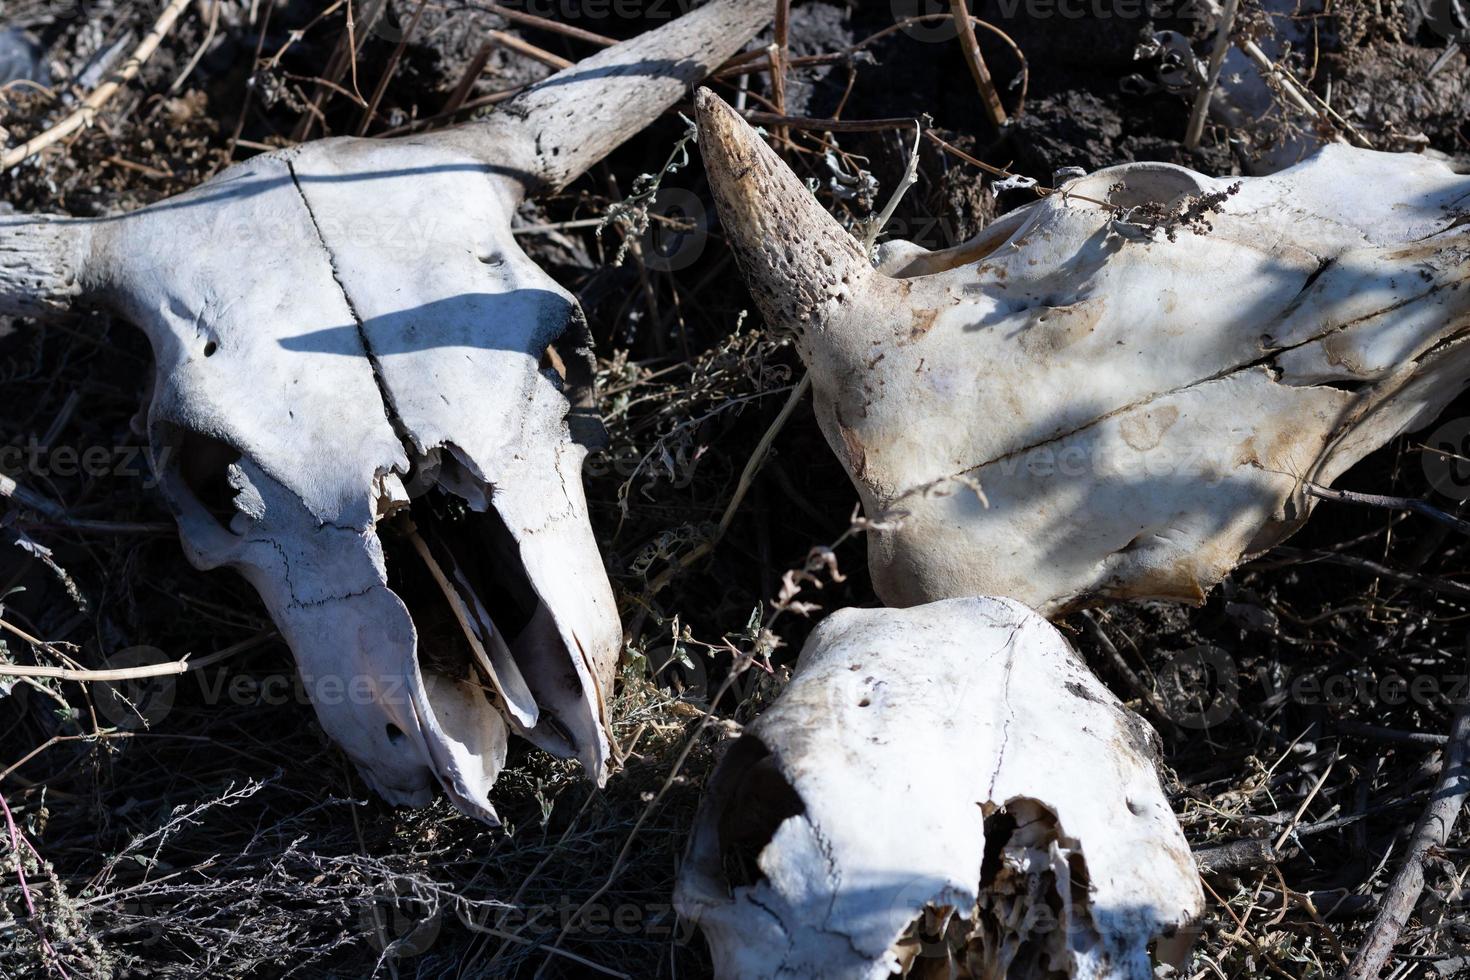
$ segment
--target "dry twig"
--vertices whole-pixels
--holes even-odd
[[[132,80],[146,61],[151,57],[191,0],[171,0],[152,27],[113,77],[100,85],[83,100],[79,107],[60,122],[22,144],[7,151],[0,158],[0,170],[8,169],[92,123],[101,109],[121,87]]]
[[[1443,848],[1470,793],[1470,705],[1462,705],[1452,724],[1442,773],[1428,806],[1415,827],[1404,862],[1389,886],[1379,912],[1357,954],[1344,976],[1348,980],[1372,980],[1379,976],[1390,955],[1401,931],[1417,904],[1425,885],[1424,864],[1432,849]]]
[[[1231,36],[1238,7],[1238,0],[1225,0],[1209,64],[1206,82],[1197,95],[1187,127],[1184,143],[1186,149],[1193,151],[1199,147],[1212,95],[1219,78],[1222,65],[1231,43]]]
[[[979,47],[967,5],[967,0],[951,0],[952,16],[965,57],[982,98],[990,122],[998,128],[1007,123],[1007,117],[994,83]]]

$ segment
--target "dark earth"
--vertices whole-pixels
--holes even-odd
[[[0,678],[0,793],[13,816],[0,848],[0,977],[706,977],[711,969],[703,941],[671,911],[672,882],[704,778],[728,737],[776,694],[809,629],[833,608],[875,604],[860,534],[835,547],[841,580],[824,570],[799,596],[821,609],[770,617],[786,572],[846,534],[857,497],[804,402],[777,435],[772,452],[711,555],[684,568],[677,560],[708,539],[801,369],[788,341],[759,322],[721,238],[695,149],[690,164],[662,181],[702,202],[695,232],[581,224],[524,238],[528,251],[582,299],[598,347],[600,403],[611,446],[588,461],[588,498],[629,637],[616,725],[626,760],[601,793],[566,766],[517,746],[496,794],[507,828],[489,831],[439,802],[422,812],[389,808],[367,790],[294,689],[291,652],[274,640],[158,689],[163,709],[148,727],[126,724],[104,685]],[[1464,535],[1411,510],[1322,502],[1302,533],[1240,568],[1198,608],[1153,602],[1074,613],[1060,624],[1095,671],[1161,733],[1166,787],[1205,869],[1209,906],[1188,977],[1336,977],[1353,955],[1443,765],[1439,749],[1470,674],[1470,574]],[[127,210],[174,194],[259,151],[329,134],[396,134],[447,125],[551,69],[487,37],[499,30],[573,61],[594,45],[501,16],[488,2],[206,0],[193,6],[91,128],[0,176],[5,207],[88,216]],[[125,322],[85,311],[52,323],[0,319],[0,447],[15,448],[0,471],[55,506],[51,511],[0,494],[0,619],[42,643],[0,633],[0,662],[102,667],[206,654],[257,637],[271,626],[254,592],[232,573],[198,573],[185,562],[132,423],[152,371],[147,342]],[[942,139],[984,162],[1049,184],[1056,169],[1161,159],[1222,176],[1245,173],[1232,132],[1212,125],[1196,153],[1181,144],[1193,95],[1158,85],[1158,60],[1134,56],[1155,31],[1176,30],[1204,57],[1212,31],[1194,3],[1073,2],[974,0],[971,11],[1010,37],[1027,64],[993,31],[978,34],[1011,124],[991,126],[958,43],[932,20],[851,49],[906,16],[948,9],[924,0],[793,3],[790,56],[847,55],[789,73],[787,115],[852,120],[929,117]],[[1470,170],[1470,65],[1447,31],[1441,1],[1348,0],[1297,9],[1289,66],[1378,149],[1439,154]],[[0,7],[4,145],[16,145],[54,122],[149,30],[162,3],[14,0]],[[886,202],[907,164],[912,129],[834,135],[793,127],[785,157],[846,223]],[[1399,438],[1344,475],[1338,487],[1420,500],[1457,514],[1470,496],[1470,464],[1444,455],[1470,449],[1470,401],[1461,398],[1431,430]],[[1470,977],[1470,834],[1463,819],[1449,846],[1431,855],[1425,893],[1390,962],[1396,978]],[[924,142],[919,176],[888,230],[933,248],[959,243],[1034,193],[993,190],[993,177]],[[525,208],[527,226],[598,220],[668,159],[687,126],[672,112],[556,198]],[[507,6],[621,39],[663,23],[684,0],[539,0]],[[770,652],[775,673],[747,670],[701,720],[734,652]],[[1260,37],[1276,23],[1247,0],[1237,26]],[[1279,854],[1238,856],[1241,842],[1272,841],[1294,824]],[[751,74],[749,104],[774,98],[768,74]],[[378,111],[366,116],[364,99],[387,77]],[[573,923],[571,913],[594,897],[599,914]],[[65,460],[101,446],[96,467]],[[638,244],[620,266],[612,262],[626,237]]]

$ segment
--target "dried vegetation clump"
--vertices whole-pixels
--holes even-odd
[[[0,328],[0,660],[13,666],[122,667],[252,645],[208,668],[123,689],[43,677],[0,677],[0,976],[150,977],[707,975],[708,952],[672,910],[673,881],[705,776],[722,746],[777,693],[814,622],[841,606],[874,604],[853,490],[800,394],[804,374],[791,346],[753,317],[697,165],[664,175],[643,234],[600,224],[646,174],[660,175],[687,126],[672,114],[562,194],[520,215],[526,250],[582,300],[599,353],[600,410],[610,438],[586,469],[593,521],[617,591],[628,644],[614,711],[620,768],[598,793],[570,766],[515,747],[495,800],[507,827],[491,832],[440,802],[419,812],[382,805],[326,739],[262,606],[243,581],[190,568],[150,475],[133,421],[150,371],[148,345],[130,325],[95,313]],[[1414,511],[1324,501],[1303,533],[1231,575],[1200,609],[1156,602],[1076,613],[1059,624],[1102,679],[1161,732],[1171,802],[1203,867],[1208,905],[1191,977],[1335,977],[1360,945],[1412,828],[1441,775],[1443,742],[1470,675],[1465,536]],[[22,210],[101,215],[160,200],[259,150],[325,134],[413,132],[471,116],[593,44],[473,5],[428,5],[391,1],[342,6],[215,0],[195,5],[89,129],[0,176],[7,204]],[[885,120],[927,110],[950,152],[928,142],[888,232],[937,249],[961,242],[998,207],[990,182],[966,156],[1051,183],[1055,168],[1161,158],[1228,176],[1236,166],[1226,131],[1212,132],[1198,158],[1180,146],[1190,97],[1162,89],[1129,95],[1134,39],[1121,22],[997,19],[1029,62],[1024,120],[1000,135],[987,126],[959,47],[893,31],[889,5],[806,2],[791,11],[789,76],[780,92],[763,70],[747,76],[750,107],[812,117]],[[1418,68],[1439,58],[1445,41],[1386,2],[1311,19],[1323,47],[1291,54],[1298,76],[1333,99],[1376,146],[1467,153],[1463,51],[1426,83]],[[8,4],[5,29],[29,33],[46,81],[7,84],[1,126],[11,147],[44,130],[152,25],[159,4]],[[766,122],[783,155],[849,228],[872,216],[900,182],[913,143],[911,126],[833,133]],[[1399,939],[1395,976],[1463,976],[1470,967],[1470,839],[1463,819],[1454,839],[1428,856],[1426,893]],[[1458,509],[1470,495],[1470,402],[1459,400],[1438,431],[1399,439],[1349,471],[1339,485]],[[1006,107],[1018,106],[1019,65],[1008,45],[980,35]],[[625,38],[660,20],[588,15],[571,21],[584,31]],[[1210,201],[1158,221],[1159,227],[1207,232]],[[1003,192],[1002,210],[1031,192]]]

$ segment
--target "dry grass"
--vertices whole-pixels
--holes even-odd
[[[801,374],[790,346],[752,319],[728,253],[716,236],[677,274],[654,268],[636,248],[616,267],[620,231],[579,228],[527,237],[527,247],[583,298],[601,354],[601,406],[612,446],[589,465],[588,496],[631,639],[615,713],[624,766],[599,793],[567,766],[519,748],[496,790],[506,829],[490,832],[439,803],[423,811],[393,810],[374,798],[316,726],[310,705],[293,688],[290,652],[274,642],[174,684],[172,707],[150,727],[120,731],[93,689],[67,682],[7,682],[0,692],[0,791],[16,821],[0,857],[0,976],[153,977],[344,976],[707,976],[704,947],[670,909],[673,878],[700,790],[721,739],[774,694],[811,621],[773,609],[784,570],[802,565],[813,546],[842,539],[856,497],[803,404],[785,427],[727,534],[704,561],[678,567],[722,518],[742,469]],[[1200,610],[1157,604],[1077,615],[1062,624],[1099,674],[1162,732],[1171,794],[1192,843],[1207,859],[1210,902],[1191,977],[1334,977],[1352,954],[1438,773],[1436,735],[1445,732],[1468,665],[1465,542],[1418,516],[1325,503],[1304,534],[1235,574]],[[230,573],[199,574],[185,563],[129,428],[152,369],[146,344],[125,324],[91,312],[51,324],[0,324],[0,446],[48,446],[23,467],[23,482],[81,519],[143,526],[81,530],[0,502],[0,618],[47,643],[43,649],[3,634],[0,655],[15,662],[96,664],[126,648],[151,646],[171,657],[219,649],[270,629],[258,599]],[[208,53],[177,95],[162,95],[205,38],[206,20],[189,15],[101,126],[3,179],[17,207],[93,213],[155,201],[254,151],[231,142],[283,143],[314,110],[336,131],[355,128],[361,108],[311,82],[346,30],[342,16],[282,8],[261,49],[272,60],[247,101],[244,70],[260,34],[234,2],[221,8],[226,53]],[[1465,827],[1429,867],[1429,889],[1398,950],[1393,977],[1470,974],[1466,884],[1470,844]],[[667,157],[684,126],[669,119],[563,196],[524,216],[530,225],[599,217]],[[467,60],[463,38],[446,27],[399,66],[374,133],[437,113]],[[37,4],[10,14],[35,19],[68,71],[152,17],[152,9],[99,2],[61,22]],[[919,187],[899,213],[908,228],[938,228],[962,204],[964,221],[993,205],[978,176],[926,151]],[[1340,482],[1374,492],[1430,497],[1418,440],[1409,437],[1374,455]],[[851,221],[865,217],[871,202],[843,189],[814,134],[793,133],[789,157]],[[904,164],[905,144],[893,133],[841,138],[842,172],[870,171],[891,188]],[[800,596],[828,609],[874,602],[858,537],[835,550],[846,580]],[[19,93],[2,122],[19,141],[60,112],[50,96]],[[776,665],[718,700],[713,724],[699,705],[753,654]],[[74,477],[57,471],[59,447],[105,447],[108,466]],[[498,55],[471,95],[518,84],[538,69]],[[393,45],[369,44],[357,72],[369,90]],[[1244,840],[1281,846],[1242,858],[1208,850]],[[1001,165],[1015,148],[950,136]],[[586,51],[573,41],[532,33],[533,41],[572,58]],[[848,116],[886,116],[858,86]],[[667,183],[704,194],[697,162]],[[1048,65],[1032,59],[1033,84],[1045,92]],[[845,86],[843,69],[801,83]],[[1159,127],[1182,133],[1185,102]],[[935,61],[921,70],[964,72],[963,61]],[[639,24],[596,22],[590,27],[631,33]],[[604,888],[590,916],[570,917]]]

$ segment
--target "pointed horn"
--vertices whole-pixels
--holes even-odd
[[[805,335],[809,326],[829,325],[852,311],[853,300],[877,289],[882,278],[874,271],[861,246],[822,206],[802,182],[731,107],[709,90],[701,90],[696,97],[700,146],[722,226],[755,301],[769,324]]]
[[[475,153],[493,164],[505,164],[508,150],[528,193],[552,193],[563,188],[648,125],[754,37],[773,14],[772,0],[714,0],[672,22],[595,54],[531,87],[485,120],[453,132]],[[512,146],[524,148],[518,155]]]
[[[75,300],[91,290],[94,270],[89,268],[93,241],[94,222],[49,215],[0,215],[0,314],[23,316],[44,316],[63,311]]]

